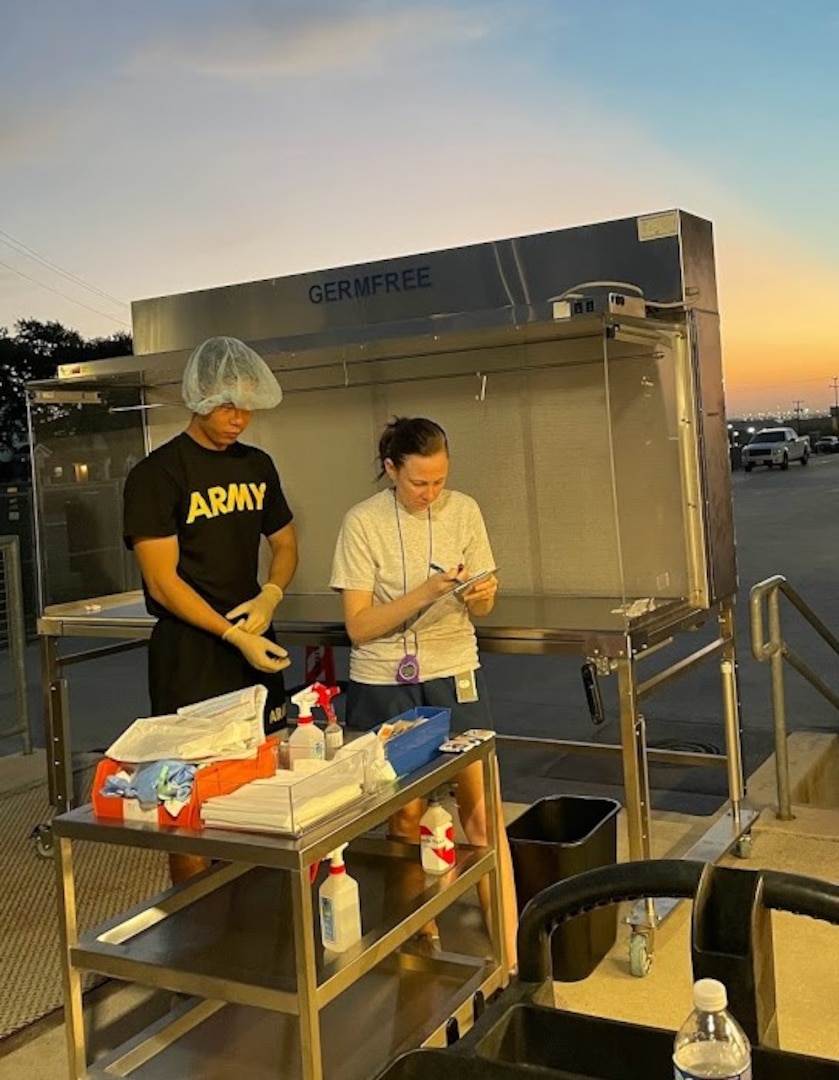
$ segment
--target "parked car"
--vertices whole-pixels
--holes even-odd
[[[819,453],[835,453],[839,452],[839,436],[822,436],[815,442],[815,450]]]
[[[750,441],[742,450],[742,463],[745,471],[750,472],[755,465],[765,465],[770,469],[777,464],[782,470],[788,469],[790,461],[798,461],[806,467],[810,453],[809,440],[797,434],[794,429],[786,427],[762,429],[755,433]]]

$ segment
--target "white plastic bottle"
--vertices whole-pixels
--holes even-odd
[[[344,745],[344,731],[338,721],[332,702],[333,698],[340,693],[340,689],[335,686],[331,687],[315,681],[310,688],[317,696],[317,704],[323,711],[327,719],[327,724],[325,730],[325,759],[330,762]]]
[[[673,1060],[675,1080],[751,1080],[751,1047],[745,1032],[727,1010],[727,994],[725,986],[716,979],[700,979],[693,986],[694,1009],[675,1036]]]
[[[448,872],[455,864],[456,856],[454,838],[453,819],[446,809],[441,805],[437,794],[431,794],[428,807],[420,820],[420,844],[422,865],[426,873],[439,875]]]
[[[325,756],[328,761],[332,760],[337,752],[343,747],[344,739],[344,734],[343,730],[336,717],[330,717],[324,732],[325,742]]]
[[[319,905],[321,937],[324,948],[333,952],[343,952],[361,939],[361,928],[358,882],[347,874],[343,856],[344,844],[330,854],[330,873],[319,889]]]
[[[289,766],[293,770],[295,762],[306,759],[325,760],[325,744],[324,733],[313,723],[312,707],[317,701],[317,695],[307,686],[290,699],[298,707],[298,715],[296,727],[288,740]]]

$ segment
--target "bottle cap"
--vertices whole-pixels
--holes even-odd
[[[297,693],[291,696],[291,701],[298,707],[298,721],[303,723],[312,722],[312,706],[317,704],[318,698],[317,693],[313,691],[312,686],[306,686]]]
[[[720,981],[708,978],[698,980],[694,985],[693,992],[693,998],[696,1009],[706,1012],[719,1012],[727,1007],[727,992],[725,987]]]
[[[345,843],[329,853],[330,864],[329,871],[330,874],[340,874],[345,872],[345,862],[343,852],[349,844]]]

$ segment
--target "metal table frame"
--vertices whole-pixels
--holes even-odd
[[[487,961],[461,957],[471,972],[457,1006],[468,1011],[475,993],[489,994],[506,983],[507,965],[501,923],[503,917],[497,859],[497,763],[493,739],[463,754],[441,757],[295,838],[238,831],[171,829],[145,823],[97,820],[88,805],[57,816],[53,822],[60,906],[67,1048],[71,1079],[88,1075],[80,970],[95,970],[110,976],[210,998],[193,1009],[191,1024],[199,1023],[225,1001],[255,1006],[297,1016],[304,1080],[319,1080],[323,1074],[319,1012],[487,875],[489,882],[489,932],[491,956]],[[428,881],[406,916],[392,925],[369,929],[357,947],[329,961],[317,962],[310,867],[345,842],[356,841],[385,858],[399,857],[398,848],[411,848],[412,864],[417,860],[416,847],[365,835],[409,802],[455,781],[462,770],[478,761],[482,764],[487,803],[488,839],[485,849],[458,845],[459,861],[452,873]],[[295,976],[293,988],[285,989],[251,983],[240,975],[233,980],[204,972],[188,972],[133,954],[131,939],[138,931],[167,918],[253,866],[273,868],[290,874]],[[81,840],[200,855],[229,864],[208,871],[79,938],[71,842]],[[155,1031],[144,1046],[115,1054],[107,1075],[124,1075],[183,1034],[188,1021],[178,1017],[167,1034]],[[448,1012],[424,1042],[442,1044]],[[454,964],[457,954],[443,954],[440,962]]]
[[[746,805],[736,671],[733,596],[706,610],[676,601],[631,620],[614,613],[617,601],[568,600],[501,595],[491,616],[475,625],[481,651],[533,655],[578,655],[593,662],[599,674],[617,676],[621,741],[619,746],[559,739],[499,736],[499,744],[537,746],[568,752],[621,756],[631,860],[651,858],[650,762],[728,768],[729,808],[684,856],[713,862],[738,843],[746,853],[746,835],[757,813]],[[71,808],[73,796],[66,666],[145,645],[155,622],[143,609],[140,591],[47,608],[39,623],[48,748],[50,798],[58,813]],[[716,657],[719,667],[726,755],[648,748],[641,703],[649,694]],[[283,643],[316,646],[349,646],[338,597],[331,595],[285,597],[274,626]],[[651,961],[655,928],[676,904],[661,900],[637,906],[630,919],[634,932],[629,946],[633,973],[645,975]],[[715,618],[718,626],[715,639],[645,678],[641,669],[653,658],[662,658],[679,636]],[[126,640],[105,647],[60,655],[59,639],[84,636]],[[119,612],[128,604],[137,609],[130,618]],[[42,843],[49,826],[41,830]]]

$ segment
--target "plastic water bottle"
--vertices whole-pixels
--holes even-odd
[[[420,842],[422,866],[426,873],[439,875],[447,872],[455,865],[456,855],[454,838],[453,819],[446,809],[441,805],[436,794],[429,796],[429,805],[420,820]]]
[[[675,1036],[673,1060],[675,1080],[751,1080],[751,1047],[745,1032],[727,1010],[727,994],[725,986],[716,979],[701,979],[695,983],[693,990],[694,1009]]]

